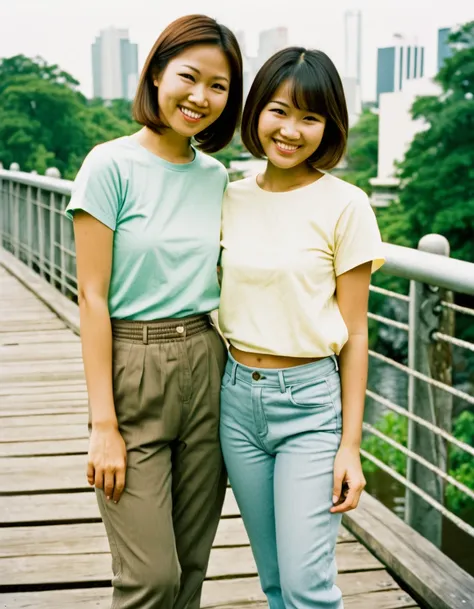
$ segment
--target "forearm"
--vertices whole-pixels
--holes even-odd
[[[111,325],[107,303],[104,299],[96,296],[80,298],[80,310],[81,336],[83,359],[93,427],[104,426],[117,426],[117,419],[115,411],[113,396],[112,369],[112,338]]]
[[[342,396],[342,421],[343,427],[341,445],[359,449],[362,436],[362,429],[368,368],[368,341],[367,332],[363,333],[352,335],[343,348],[339,358]]]

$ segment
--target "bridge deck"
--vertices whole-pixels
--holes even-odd
[[[107,542],[93,494],[85,479],[85,456],[87,451],[86,390],[82,368],[79,338],[45,305],[15,278],[0,266],[0,607],[20,609],[109,608],[111,565]],[[232,493],[229,488],[223,515],[213,549],[204,590],[202,607],[250,608],[261,609],[267,606],[259,587],[256,570],[244,528]],[[345,609],[396,609],[417,607],[415,601],[402,591],[378,560],[345,529],[341,528],[337,551],[339,573],[338,582],[344,593]]]

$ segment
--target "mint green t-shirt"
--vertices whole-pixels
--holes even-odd
[[[75,179],[71,200],[65,214],[71,219],[77,210],[84,210],[114,231],[112,269],[109,293],[109,310],[111,318],[148,321],[157,319],[176,318],[210,312],[218,307],[219,295],[216,268],[219,255],[221,208],[223,196],[228,180],[227,171],[219,161],[196,150],[194,160],[185,164],[174,164],[159,158],[130,137],[126,136],[97,146],[89,153]]]

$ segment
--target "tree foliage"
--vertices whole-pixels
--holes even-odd
[[[365,109],[357,122],[349,131],[346,159],[347,167],[343,172],[342,176],[343,178],[361,188],[370,194],[371,188],[369,180],[377,175],[378,149],[378,115],[370,109]]]
[[[64,177],[73,178],[88,151],[96,144],[132,132],[136,127],[131,118],[130,103],[124,100],[113,100],[109,106],[99,99],[88,100],[77,90],[78,82],[69,74],[63,71],[56,65],[49,65],[40,58],[31,59],[21,55],[0,60],[0,161],[6,168],[13,162],[18,162],[22,170],[43,173],[47,167],[56,166]]]

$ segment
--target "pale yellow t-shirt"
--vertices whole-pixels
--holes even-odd
[[[295,357],[322,357],[339,353],[348,338],[347,328],[340,313],[335,295],[336,277],[365,262],[373,261],[372,270],[378,269],[384,262],[381,239],[375,216],[366,194],[360,189],[330,174],[324,174],[319,180],[307,186],[287,192],[275,193],[262,190],[254,177],[231,183],[224,198],[222,222],[222,282],[218,324],[226,339],[237,348],[249,352]]]

